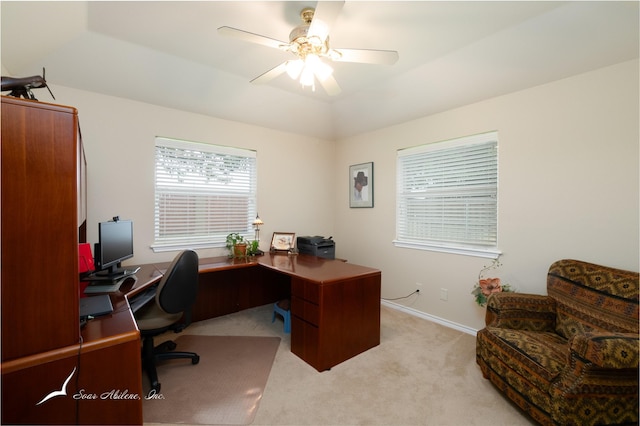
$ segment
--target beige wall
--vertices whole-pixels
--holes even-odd
[[[397,298],[413,292],[417,282],[423,283],[420,296],[392,302],[403,309],[471,332],[482,326],[484,310],[475,306],[470,293],[480,268],[489,262],[481,258],[396,248],[391,244],[395,236],[395,165],[397,149],[493,130],[499,131],[499,247],[504,252],[500,276],[521,291],[545,293],[545,273],[550,263],[559,258],[577,258],[637,271],[639,258],[638,91],[638,60],[622,64],[336,142],[326,141],[62,87],[53,87],[57,102],[78,107],[89,168],[89,241],[97,241],[97,223],[117,215],[135,220],[135,263],[171,259],[175,253],[153,253],[149,247],[153,239],[153,148],[156,135],[258,150],[259,186],[258,212],[264,221],[262,249],[267,249],[273,231],[295,232],[299,235],[334,235],[338,257],[383,270],[383,298]],[[349,164],[374,161],[375,208],[369,209],[348,208]],[[199,251],[201,256],[225,254],[222,249]],[[448,301],[439,300],[440,288],[448,289]]]
[[[336,156],[336,173],[344,178],[335,187],[337,253],[355,263],[363,263],[381,269],[383,274],[383,297],[395,298],[407,295],[416,289],[417,281],[423,284],[420,295],[393,302],[424,315],[451,322],[464,328],[478,329],[483,325],[484,309],[476,307],[470,294],[480,269],[491,262],[481,258],[398,248],[391,245],[395,235],[395,181],[397,149],[495,130],[499,132],[499,248],[504,252],[499,276],[522,292],[546,293],[545,275],[550,263],[559,258],[575,258],[638,271],[639,253],[639,166],[638,61],[632,61],[460,108],[375,132],[357,136],[338,142]],[[371,209],[349,209],[347,199],[347,171],[349,164],[374,161],[375,208]],[[440,288],[448,289],[448,301],[440,300]]]
[[[135,257],[127,263],[143,263],[172,259],[176,252],[154,253],[150,248],[153,238],[154,180],[154,137],[161,136],[257,150],[258,166],[258,213],[265,224],[261,229],[261,249],[268,250],[273,231],[290,232],[307,235],[311,233],[330,234],[333,230],[332,190],[335,186],[332,173],[328,169],[333,163],[335,145],[330,142],[180,111],[63,87],[57,85],[53,89],[58,103],[76,106],[78,110],[88,165],[88,238],[91,243],[97,242],[97,222],[111,219],[115,215],[134,221],[135,242],[134,247]],[[226,255],[226,249],[197,250],[200,256]]]

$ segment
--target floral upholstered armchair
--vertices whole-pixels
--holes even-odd
[[[477,333],[476,358],[483,375],[535,420],[544,425],[575,425],[638,424],[639,300],[639,274],[575,260],[561,260],[552,264],[547,275],[547,296],[516,293],[495,293],[490,296],[487,303],[487,326]]]

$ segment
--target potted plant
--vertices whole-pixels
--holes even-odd
[[[241,258],[246,256],[247,252],[247,243],[242,235],[238,233],[230,233],[226,238],[226,246],[230,253],[230,257],[234,257]]]
[[[247,250],[247,255],[253,256],[257,256],[265,254],[259,248],[259,241],[255,240],[254,240],[250,242],[249,243]]]

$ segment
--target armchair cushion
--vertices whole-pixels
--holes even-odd
[[[500,350],[494,353],[502,362],[507,363],[515,370],[516,374],[525,376],[537,383],[538,386],[548,387],[550,383],[561,373],[565,365],[568,351],[568,343],[565,339],[552,332],[539,332],[524,330],[513,330],[488,327],[486,338],[491,340]],[[517,363],[512,362],[517,359]]]
[[[540,423],[546,425],[563,425],[638,424],[638,369],[640,340],[638,333],[638,287],[640,274],[574,260],[561,260],[551,265],[547,278],[548,296],[511,293],[497,293],[490,296],[487,305],[487,326],[477,333],[476,358],[484,377],[489,379],[517,405]]]

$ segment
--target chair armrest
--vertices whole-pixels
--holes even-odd
[[[639,387],[638,364],[638,334],[632,333],[590,332],[576,335],[569,340],[567,364],[558,380],[551,384],[549,391],[552,401],[552,417],[557,424],[638,424],[638,391]],[[590,413],[590,418],[585,417]],[[591,408],[595,408],[595,413]]]
[[[578,357],[599,367],[615,369],[632,368],[638,369],[639,358],[639,345],[640,339],[638,334],[628,333],[594,332],[575,335],[570,342],[570,350]]]
[[[537,331],[554,331],[556,318],[556,304],[555,300],[547,296],[521,293],[505,292],[490,295],[487,302],[487,326],[513,329]]]

